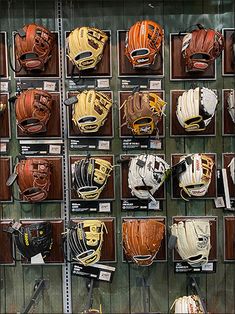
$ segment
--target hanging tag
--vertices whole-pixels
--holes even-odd
[[[177,241],[177,237],[173,235],[171,235],[168,242],[168,248],[170,249],[174,249],[176,245]]]
[[[14,172],[14,174],[13,172],[7,180],[6,183],[7,186],[11,186],[15,181],[18,175],[18,174]]]
[[[41,253],[40,253],[36,255],[31,258],[31,264],[45,264],[45,262],[44,261]]]
[[[74,97],[67,98],[64,102],[64,105],[69,106],[74,104],[78,102],[76,101],[78,101],[76,96],[72,96]]]

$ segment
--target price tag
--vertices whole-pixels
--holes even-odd
[[[110,84],[109,86],[109,79],[97,79],[97,87],[100,88],[109,88]]]
[[[101,280],[108,281],[109,282],[111,278],[111,273],[110,272],[100,271],[99,278]]]
[[[221,196],[219,197],[218,197],[214,199],[215,207],[218,208],[224,208],[225,206],[224,198]]]
[[[149,89],[153,90],[158,89],[156,90],[161,90],[161,80],[150,80],[149,83]]]
[[[110,212],[111,210],[111,208],[110,203],[99,203],[99,212]]]
[[[3,92],[1,91],[6,91],[7,93],[8,89],[8,82],[0,82],[0,91]]]
[[[49,91],[55,91],[56,87],[56,82],[52,82],[44,81],[43,85],[43,89]]]
[[[205,271],[213,271],[213,263],[212,262],[202,265],[202,270]]]
[[[49,148],[49,153],[52,154],[61,154],[61,146],[59,145],[50,145]]]
[[[148,209],[151,210],[159,210],[160,208],[160,202],[155,200],[154,202],[153,200],[149,202],[148,205]]]
[[[153,149],[161,149],[162,148],[162,144],[161,140],[150,140],[150,148]]]
[[[7,148],[7,143],[3,142],[1,143],[0,144],[0,152],[6,152]]]
[[[36,255],[31,258],[31,264],[44,264],[45,262],[44,261],[41,253],[40,253]]]
[[[100,140],[98,142],[98,149],[103,150],[109,150],[110,148],[110,141]]]

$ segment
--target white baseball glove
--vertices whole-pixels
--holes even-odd
[[[153,195],[159,188],[163,183],[167,177],[170,170],[170,166],[161,158],[155,155],[151,155],[143,154],[132,158],[130,162],[128,177],[128,185],[131,190],[132,194],[141,199],[153,199]]]
[[[212,171],[214,164],[213,159],[204,154],[189,154],[189,155],[181,157],[179,163],[183,161],[185,162],[186,170],[178,175],[179,185],[181,189],[180,194],[184,200],[189,201],[182,195],[184,191],[189,197],[193,196],[198,197],[203,196],[206,194],[210,184],[212,175]]]
[[[176,248],[183,261],[185,261],[193,267],[197,267],[205,264],[208,262],[208,258],[210,251],[211,247],[210,240],[210,225],[208,220],[196,219],[194,220],[186,220],[185,222],[181,221],[177,224],[178,223],[174,223],[171,227],[171,234],[176,237],[177,237]]]
[[[227,108],[233,122],[234,124],[235,122],[235,101],[234,90],[231,90],[231,91],[228,96],[227,99]]]
[[[198,296],[196,295],[191,295],[189,296],[185,296],[177,298],[172,305],[170,311],[171,313],[180,314],[200,314],[204,313],[204,311],[200,300]]]
[[[202,131],[206,129],[206,127],[210,122],[214,116],[216,108],[218,102],[218,98],[216,94],[213,90],[203,87],[201,88],[197,87],[197,88],[186,91],[178,98],[178,102],[176,111],[176,115],[180,124],[187,132],[196,131]]]

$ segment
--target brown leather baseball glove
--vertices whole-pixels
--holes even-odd
[[[45,65],[51,57],[52,50],[54,46],[55,41],[54,36],[48,29],[43,26],[35,24],[29,24],[24,26],[21,30],[16,33],[15,40],[16,58],[20,64],[26,71],[39,70],[43,71]]]
[[[224,48],[224,39],[221,33],[213,29],[198,29],[191,32],[185,35],[183,39],[182,48],[182,53],[184,60],[185,58],[186,71],[190,72],[193,71],[205,71],[209,66],[221,53]]]
[[[153,21],[149,20],[142,20],[144,21],[139,21],[134,24],[126,34],[126,43],[125,54],[133,66],[134,67],[144,67],[149,66],[154,63],[156,55],[157,55],[161,47],[162,39],[163,41],[164,32],[161,26],[157,23]]]
[[[164,238],[165,227],[163,223],[159,222],[155,219],[134,219],[125,221],[122,225],[123,239],[123,245],[125,253],[127,257],[132,259],[135,263],[141,266],[148,266],[152,264],[155,257],[160,248],[162,239]]]
[[[20,94],[17,99],[15,108],[17,124],[23,133],[28,134],[32,134],[44,132],[47,130],[47,124],[51,114],[52,100],[52,96],[48,92],[35,89],[27,90]]]
[[[125,125],[132,130],[133,135],[148,135],[152,134],[157,127],[157,123],[161,120],[163,112],[164,112],[166,103],[154,92],[136,92],[128,97],[128,99],[123,103],[122,108],[124,105],[124,119],[126,119]]]
[[[20,194],[24,200],[31,202],[38,202],[43,200],[47,198],[49,189],[51,184],[50,178],[51,176],[51,166],[48,160],[41,158],[27,158],[29,159],[20,160],[16,166],[16,170],[15,171],[17,175],[17,183],[19,187]]]

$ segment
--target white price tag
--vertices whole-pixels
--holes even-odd
[[[56,87],[56,82],[52,82],[44,81],[43,85],[43,89],[49,91],[55,91]]]
[[[6,152],[7,148],[7,144],[5,142],[1,142],[3,143],[0,143],[0,152]]]
[[[156,90],[161,90],[161,80],[150,80],[149,85],[149,89],[153,90],[158,89]]]
[[[52,154],[61,154],[61,146],[59,145],[50,145],[49,148],[49,153]]]
[[[218,197],[214,199],[215,207],[218,208],[224,208],[225,206],[224,198],[221,196],[219,197]]]
[[[148,205],[148,209],[151,210],[159,210],[160,208],[160,202],[155,200],[154,202],[153,200],[149,202]]]
[[[0,91],[3,92],[1,91],[6,91],[7,93],[8,89],[8,82],[0,82]]]
[[[111,208],[110,203],[99,203],[99,212],[110,212],[111,210]]]
[[[202,270],[205,271],[213,271],[213,264],[214,263],[210,262],[209,263],[202,265]]]
[[[110,141],[104,140],[99,140],[98,145],[98,149],[105,150],[109,150],[110,148]]]
[[[45,262],[44,261],[41,253],[40,253],[36,255],[31,258],[31,264],[44,264]]]
[[[109,88],[109,79],[97,79],[97,87],[100,88]]]
[[[99,278],[100,280],[109,281],[110,281],[111,275],[111,273],[110,272],[100,271]]]
[[[150,140],[150,148],[153,149],[161,149],[162,148],[162,144],[161,140]]]

